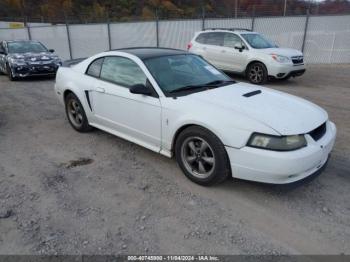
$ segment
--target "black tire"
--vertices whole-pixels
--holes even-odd
[[[266,67],[263,63],[257,62],[253,62],[255,63],[250,64],[247,69],[246,75],[249,81],[254,84],[262,85],[266,83],[268,79],[268,72]]]
[[[6,65],[7,73],[10,81],[16,81],[17,79],[17,78],[13,76],[12,71],[9,65],[7,63]]]
[[[0,75],[6,75],[6,71],[7,69],[5,64],[5,70],[4,68],[5,72],[4,71],[0,69]]]
[[[175,145],[175,156],[178,164],[188,179],[200,185],[207,186],[214,185],[224,181],[231,173],[227,153],[224,146],[217,136],[208,130],[198,126],[191,126],[182,131],[177,138]],[[198,150],[202,148],[200,143],[207,143],[207,149],[201,153],[200,152],[194,153],[195,152],[190,145],[192,141],[193,138],[193,145],[195,145],[198,140]],[[206,173],[201,174],[200,168],[200,164]],[[194,156],[197,160],[192,161]],[[212,165],[209,163],[214,161]],[[198,171],[196,167],[196,166],[198,166]]]
[[[72,93],[70,93],[66,96],[65,101],[65,109],[68,120],[71,126],[77,131],[83,133],[90,132],[93,128],[90,126],[83,107],[81,103],[76,95]],[[71,113],[74,109],[75,113]]]
[[[293,76],[289,75],[285,77],[281,80],[287,81],[291,79],[292,77]]]

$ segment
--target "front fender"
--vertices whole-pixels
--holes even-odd
[[[240,115],[239,114],[235,115],[230,112],[223,112],[219,113],[212,110],[211,114],[206,114],[193,112],[189,113],[182,113],[179,111],[167,110],[163,110],[163,116],[162,135],[163,141],[162,143],[163,149],[171,152],[177,136],[180,131],[189,126],[194,125],[200,126],[207,129],[216,135],[225,146],[240,148],[244,147],[249,139],[252,133],[258,130],[266,133],[278,135],[274,130],[261,123]]]

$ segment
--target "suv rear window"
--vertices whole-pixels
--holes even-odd
[[[204,44],[206,43],[206,35],[208,34],[200,34],[196,39],[195,41],[199,43]]]
[[[202,44],[212,45],[219,46],[223,46],[224,41],[224,37],[225,33],[221,32],[213,32],[209,33],[203,33],[198,36],[195,41]]]

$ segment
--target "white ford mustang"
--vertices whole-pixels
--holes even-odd
[[[200,57],[180,50],[149,48],[132,48],[98,54],[70,67],[62,67],[58,70],[55,87],[55,92],[65,106],[68,119],[73,128],[80,132],[86,132],[95,127],[118,136],[169,157],[175,156],[180,167],[188,178],[201,185],[210,185],[222,181],[230,175],[236,178],[278,184],[290,183],[304,178],[318,171],[327,161],[334,144],[336,135],[336,126],[328,120],[328,114],[318,106],[300,98],[263,87],[235,82]]]

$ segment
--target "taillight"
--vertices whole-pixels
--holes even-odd
[[[191,42],[187,45],[187,50],[190,50],[192,47],[193,46]]]

